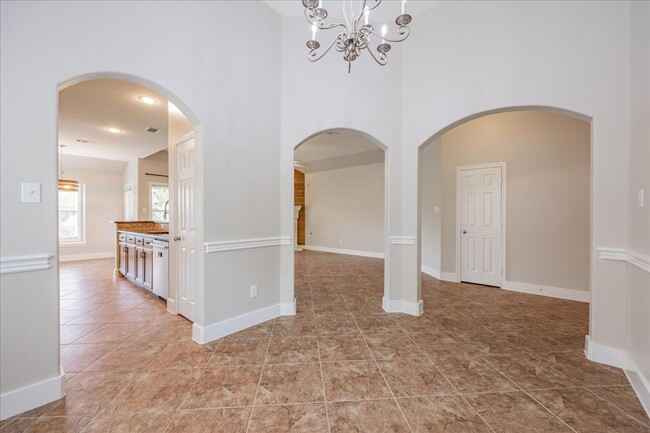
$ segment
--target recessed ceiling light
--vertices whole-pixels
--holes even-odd
[[[122,131],[123,130],[113,127],[107,127],[106,130],[112,133],[121,133]]]
[[[157,103],[158,101],[152,97],[146,96],[139,96],[138,99],[142,102],[146,104],[152,105]]]

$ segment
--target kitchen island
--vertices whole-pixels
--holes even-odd
[[[168,296],[168,262],[167,258],[168,242],[168,225],[149,221],[131,221],[127,222],[115,221],[116,231],[116,253],[114,277],[123,277],[143,288],[165,298]]]

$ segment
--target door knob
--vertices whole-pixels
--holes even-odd
[[[177,241],[181,240],[181,237],[180,236],[176,236],[172,239],[175,241]]]
[[[462,230],[462,234],[466,234],[467,232],[467,230]]]

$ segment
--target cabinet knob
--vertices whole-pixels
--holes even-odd
[[[181,237],[180,236],[176,236],[172,239],[175,241],[180,241],[181,239]]]
[[[140,255],[141,258],[145,258],[146,256],[147,255],[143,252],[141,252]]]

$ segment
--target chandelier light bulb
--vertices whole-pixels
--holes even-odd
[[[301,0],[304,7],[305,18],[312,30],[312,39],[305,44],[309,50],[308,60],[312,62],[318,61],[331,51],[336,51],[342,54],[343,59],[348,63],[348,72],[350,72],[352,62],[366,52],[380,66],[386,65],[388,61],[387,53],[391,50],[391,44],[401,42],[407,39],[410,34],[409,24],[412,20],[411,15],[405,13],[406,0],[400,0],[402,14],[394,19],[395,30],[391,30],[391,36],[387,39],[388,25],[373,25],[370,21],[370,12],[382,5],[382,0],[346,0],[337,3],[342,3],[343,21],[336,22],[330,21],[330,16],[324,8],[324,0]],[[316,30],[322,30],[326,32],[333,29],[331,42],[326,42],[327,33],[320,36],[321,41],[316,41]]]

